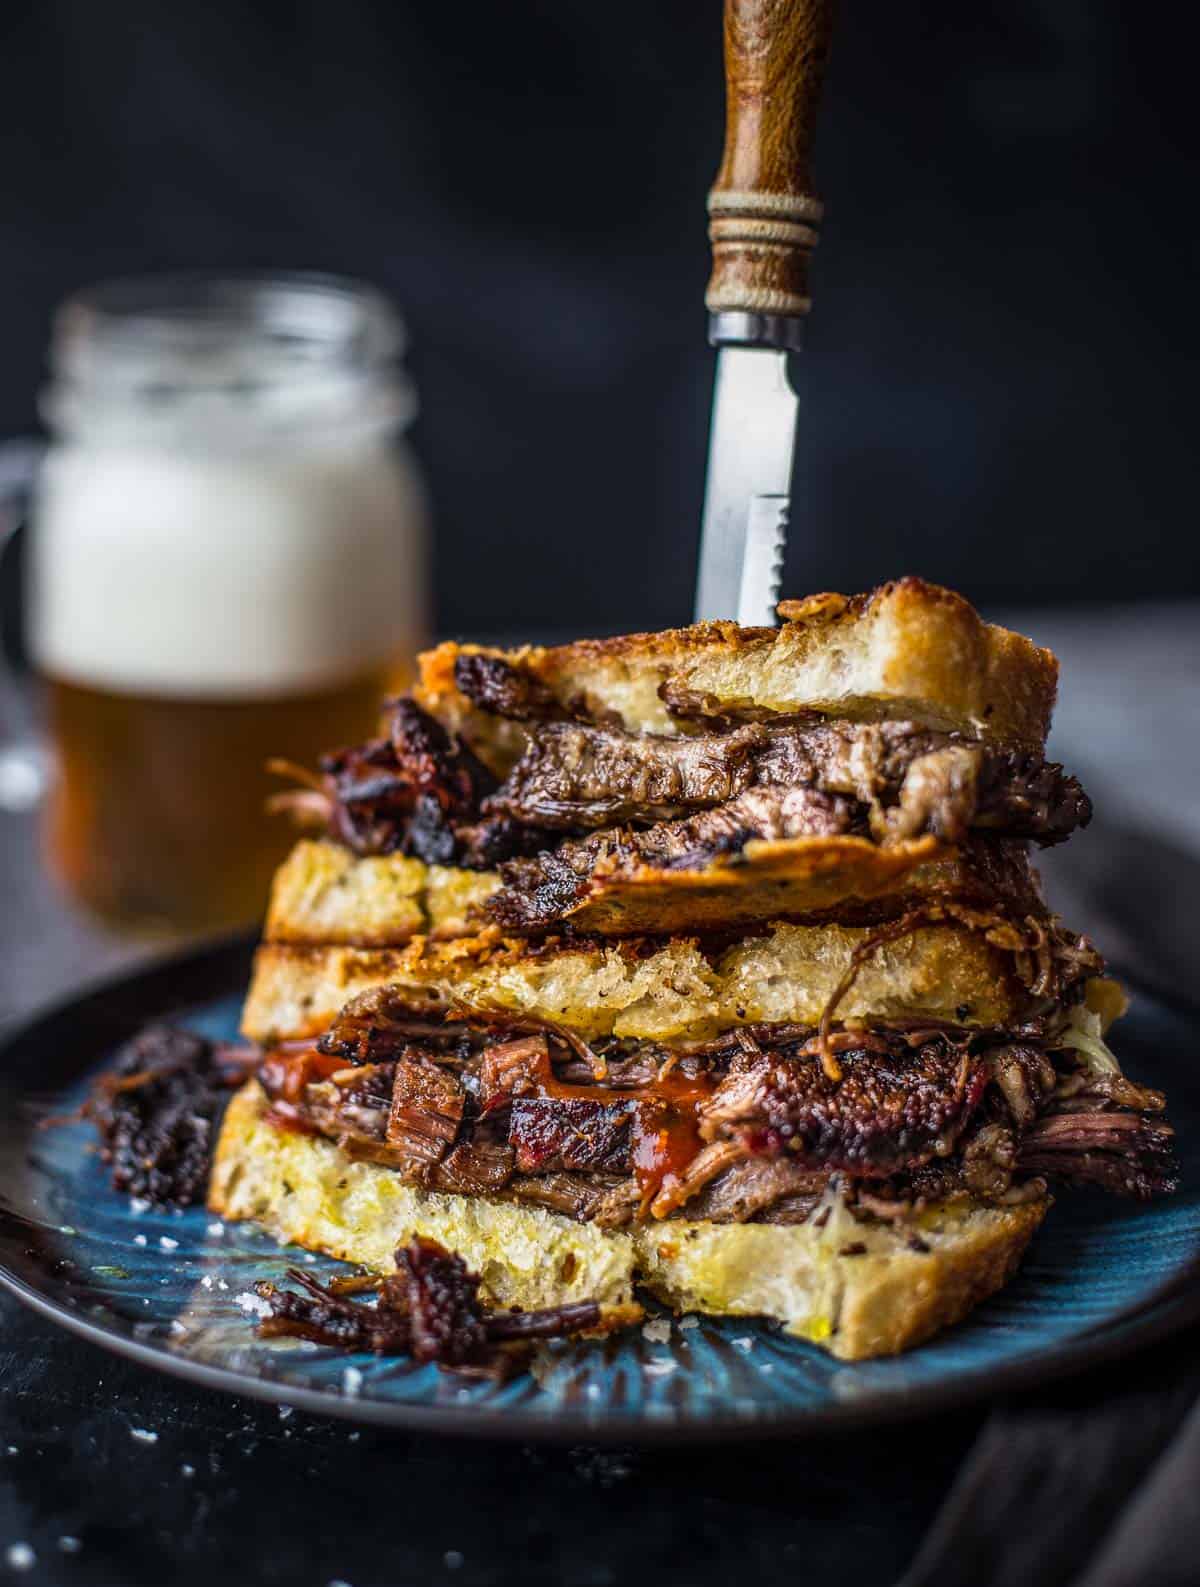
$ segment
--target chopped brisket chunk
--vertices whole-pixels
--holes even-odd
[[[487,713],[518,721],[550,721],[563,714],[552,692],[531,673],[517,667],[501,657],[477,653],[462,653],[455,659],[455,685],[473,704]]]
[[[508,1137],[515,1150],[517,1169],[523,1173],[540,1173],[562,1169],[618,1173],[628,1170],[632,1104],[626,1101],[611,1103],[573,1098],[520,1097],[513,1100]]]
[[[466,1102],[466,1093],[456,1076],[425,1055],[401,1059],[395,1065],[392,1095],[386,1133],[387,1144],[407,1151],[432,1163],[440,1160],[458,1135]]]
[[[690,1219],[730,1222],[749,1221],[781,1200],[801,1197],[816,1201],[828,1183],[828,1172],[821,1170],[811,1170],[789,1157],[781,1156],[774,1158],[754,1157],[737,1160],[705,1184],[688,1204],[687,1215]]]
[[[409,784],[399,773],[392,743],[387,739],[376,739],[358,747],[341,749],[323,756],[319,764],[325,788],[327,819],[331,836],[359,855],[388,853],[400,847],[412,811],[414,795]]]
[[[635,1192],[635,1207],[640,1200],[635,1181],[618,1179],[609,1174],[558,1171],[544,1174],[517,1175],[512,1182],[508,1192],[516,1202],[537,1206],[572,1218],[579,1222],[600,1221],[601,1211],[613,1195],[623,1191],[626,1185],[632,1185]]]
[[[459,1194],[490,1195],[503,1190],[513,1177],[515,1166],[515,1154],[509,1145],[472,1138],[461,1142],[441,1161],[434,1172],[431,1183],[435,1189]]]
[[[703,1130],[710,1138],[734,1130],[753,1152],[787,1152],[806,1167],[844,1170],[858,1177],[884,1177],[948,1152],[981,1100],[986,1082],[984,1068],[959,1045],[937,1040],[904,1055],[848,1050],[839,1055],[842,1077],[833,1082],[816,1058],[804,1061],[765,1054],[729,1077],[702,1108]]]
[[[481,807],[497,782],[464,742],[455,738],[407,696],[391,702],[390,736],[325,756],[320,763],[324,781],[326,817],[331,835],[361,855],[403,852],[431,864],[456,864],[471,868],[489,868],[508,856],[523,853],[545,841],[543,835],[519,825],[501,814],[481,820]]]
[[[486,1114],[509,1103],[514,1095],[537,1091],[545,1086],[551,1075],[549,1046],[545,1034],[538,1034],[488,1046],[482,1056],[479,1073],[479,1100],[482,1111]]]
[[[488,1346],[488,1334],[478,1298],[480,1279],[467,1271],[465,1263],[432,1240],[414,1239],[397,1257],[398,1274],[386,1280],[380,1301],[398,1310],[402,1307],[407,1311],[411,1330],[411,1352],[418,1361],[442,1361],[451,1366],[482,1361]]]

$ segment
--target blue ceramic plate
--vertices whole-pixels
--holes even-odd
[[[38,1020],[7,1044],[0,1056],[0,1281],[26,1303],[95,1342],[196,1382],[361,1420],[493,1436],[640,1440],[805,1432],[904,1416],[1033,1383],[1113,1356],[1174,1330],[1200,1313],[1200,1072],[1194,1062],[1200,1014],[1142,993],[1121,1029],[1120,1049],[1133,1075],[1166,1087],[1183,1149],[1184,1190],[1174,1197],[1143,1207],[1092,1194],[1065,1194],[1039,1233],[1016,1280],[960,1327],[902,1358],[849,1366],[754,1322],[701,1320],[684,1329],[670,1319],[603,1343],[547,1346],[530,1373],[497,1387],[401,1360],[350,1357],[299,1341],[258,1342],[253,1326],[253,1283],[302,1262],[321,1276],[342,1266],[274,1243],[244,1225],[221,1223],[199,1210],[176,1214],[142,1211],[110,1189],[87,1125],[38,1125],[75,1107],[116,1045],[149,1019],[170,1017],[211,1035],[233,1035],[250,959],[245,943],[195,954],[102,988]]]

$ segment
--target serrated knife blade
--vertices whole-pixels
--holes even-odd
[[[751,508],[757,497],[787,502],[790,492],[798,402],[789,382],[785,352],[766,347],[721,345],[718,355],[695,613],[696,621],[736,617],[740,620],[747,589],[757,614],[755,623],[773,623],[773,612],[764,616],[769,582],[750,555]],[[782,518],[775,511],[775,529],[786,528],[786,511]]]
[[[789,500],[787,496],[756,495],[751,499],[736,619],[741,626],[772,626],[776,621],[776,607],[779,599],[788,522]]]

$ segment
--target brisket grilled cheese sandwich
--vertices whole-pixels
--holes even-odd
[[[225,1116],[209,1199],[224,1216],[256,1218],[281,1238],[384,1270],[398,1244],[425,1237],[457,1250],[497,1305],[629,1307],[639,1285],[680,1309],[763,1315],[849,1359],[902,1350],[957,1320],[1007,1280],[1058,1187],[1080,1184],[1141,1197],[1174,1188],[1175,1161],[1162,1095],[1125,1079],[1104,1038],[1125,1000],[1093,948],[1049,913],[1028,850],[1063,840],[1091,817],[1084,790],[1043,752],[1058,671],[1052,655],[986,623],[959,596],[908,578],[864,596],[782,604],[778,630],[713,623],[661,634],[508,652],[445,645],[423,657],[414,695],[392,703],[384,737],[336,754],[282,802],[314,827],[278,873],[243,1022],[262,1059]]]

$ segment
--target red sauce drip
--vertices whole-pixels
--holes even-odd
[[[687,1074],[677,1065],[669,1067],[651,1085],[631,1090],[599,1084],[570,1084],[556,1079],[547,1050],[523,1069],[524,1093],[559,1101],[582,1101],[601,1106],[629,1103],[631,1164],[646,1204],[662,1189],[683,1173],[704,1144],[699,1131],[699,1110],[718,1084],[712,1073]]]
[[[345,1060],[320,1053],[312,1043],[287,1042],[267,1055],[258,1069],[258,1077],[270,1099],[270,1105],[263,1117],[266,1123],[278,1129],[317,1137],[321,1133],[303,1117],[300,1108],[307,1084],[329,1079],[331,1075],[346,1067]]]
[[[327,1080],[334,1074],[347,1067],[345,1060],[320,1053],[313,1044],[298,1050],[277,1049],[267,1056],[258,1070],[259,1080],[275,1103],[297,1104],[303,1100],[305,1087],[311,1083]]]
[[[663,1189],[669,1189],[704,1146],[699,1130],[699,1109],[715,1088],[715,1078],[706,1073],[691,1077],[672,1069],[642,1093],[631,1122],[631,1163],[645,1202],[649,1202]]]

